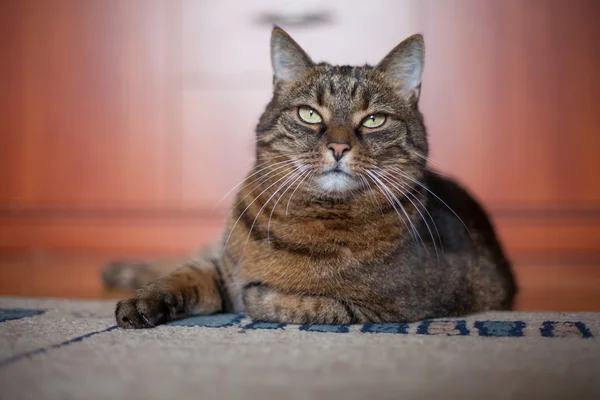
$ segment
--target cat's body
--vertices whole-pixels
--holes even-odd
[[[273,98],[257,126],[257,161],[237,195],[224,237],[219,245],[183,263],[180,268],[139,288],[134,298],[120,302],[116,314],[119,325],[125,327],[150,327],[181,315],[223,312],[245,312],[255,319],[293,323],[356,323],[412,321],[426,318],[459,315],[479,311],[511,308],[516,288],[510,269],[487,216],[474,199],[453,182],[426,169],[427,145],[424,123],[417,106],[423,60],[422,37],[412,36],[396,48],[376,67],[338,67],[325,64],[315,65],[286,33],[275,28],[272,38],[272,60],[275,73]],[[120,276],[145,276],[137,285],[159,276],[154,266],[143,266],[134,271],[128,265],[113,265],[106,276],[118,284]]]

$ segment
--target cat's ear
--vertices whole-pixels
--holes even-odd
[[[295,80],[307,70],[314,65],[311,59],[297,43],[282,29],[275,26],[272,32],[270,44],[271,52],[271,59],[273,70],[275,83]]]
[[[420,34],[416,34],[404,40],[391,51],[375,68],[381,71],[387,75],[396,85],[399,90],[412,102],[416,103],[419,99],[422,76],[424,65],[425,48],[423,36]]]

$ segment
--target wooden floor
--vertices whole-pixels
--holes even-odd
[[[25,254],[0,254],[0,295],[9,296],[50,297],[88,299],[116,299],[126,297],[127,293],[108,292],[103,289],[100,279],[100,272],[103,264],[111,258],[100,255],[86,255],[34,253]],[[516,306],[517,310],[548,311],[600,311],[600,277],[597,266],[576,265],[568,266],[562,265],[517,265],[515,269],[520,288]]]

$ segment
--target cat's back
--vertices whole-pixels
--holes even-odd
[[[493,250],[494,254],[499,256],[503,254],[491,220],[481,204],[462,186],[457,181],[426,168],[423,180],[424,185],[427,189],[428,201],[428,210],[434,219],[437,228],[444,237],[443,242],[444,246],[448,248],[465,249],[474,246],[486,246]]]
[[[451,254],[455,253],[470,254],[477,263],[478,274],[492,278],[491,281],[501,286],[503,295],[502,308],[506,309],[511,307],[514,296],[517,291],[517,285],[511,268],[511,264],[505,254],[500,241],[496,234],[492,221],[480,202],[475,199],[465,188],[455,181],[431,170],[426,170],[423,181],[428,190],[429,197],[428,207],[442,238],[444,252]]]

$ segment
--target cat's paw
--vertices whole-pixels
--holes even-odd
[[[156,292],[149,295],[123,300],[118,302],[115,313],[117,323],[120,327],[130,329],[151,328],[173,319],[176,314],[176,306],[174,297],[166,293]]]

